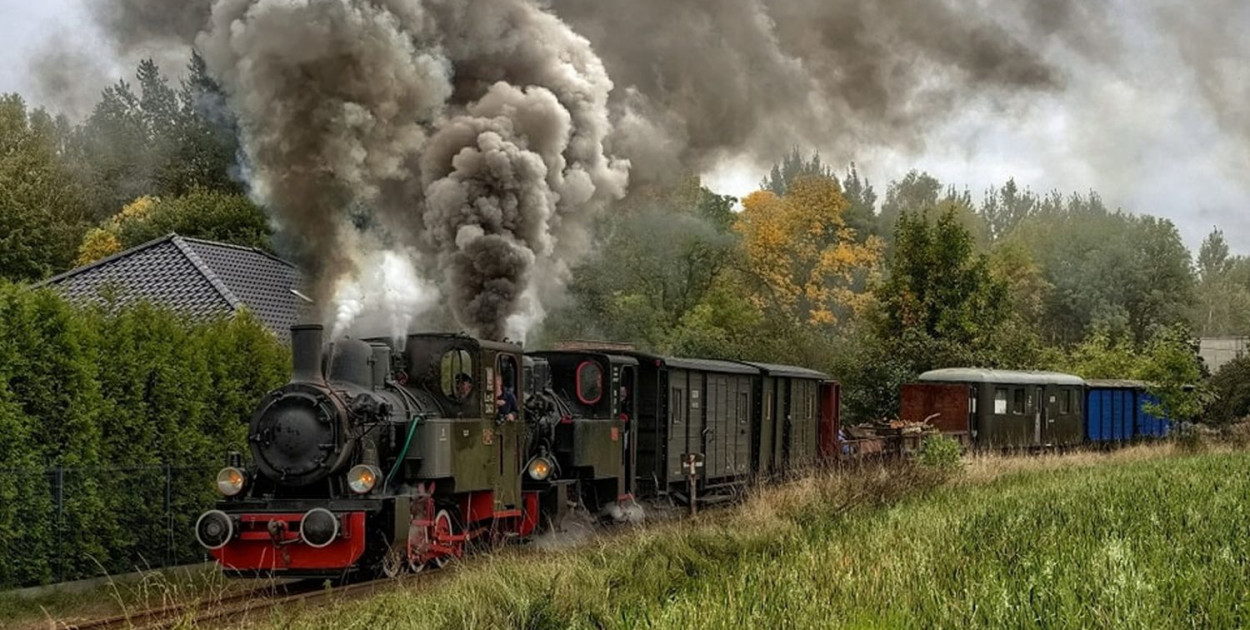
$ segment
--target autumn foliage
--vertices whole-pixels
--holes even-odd
[[[750,297],[752,304],[761,310],[774,311],[793,322],[823,326],[834,325],[849,314],[862,310],[869,299],[865,284],[880,268],[883,246],[879,238],[871,237],[861,242],[854,230],[847,226],[844,215],[850,206],[836,180],[827,177],[804,176],[795,180],[783,196],[764,190],[756,192],[743,199],[743,208],[733,229],[742,236],[743,266],[753,281],[754,290]]]

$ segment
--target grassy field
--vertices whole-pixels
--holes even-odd
[[[1236,627],[1250,624],[1250,455],[1235,453],[1181,455],[1159,447],[1106,455],[974,460],[952,479],[942,479],[922,469],[882,470],[812,477],[699,520],[652,527],[637,533],[613,536],[555,555],[518,552],[478,559],[431,584],[311,610],[285,610],[248,622],[251,627],[348,629],[498,627],[535,628],[949,627],[1110,627],[1123,628]]]

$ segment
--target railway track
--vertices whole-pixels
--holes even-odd
[[[178,626],[221,623],[280,606],[315,603],[339,597],[345,597],[371,593],[377,590],[414,579],[417,574],[401,578],[374,580],[327,588],[319,580],[307,580],[291,584],[258,588],[207,601],[200,601],[168,606],[88,621],[57,625],[65,630],[165,630]]]

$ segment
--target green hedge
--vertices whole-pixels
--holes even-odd
[[[76,309],[54,292],[0,284],[0,588],[95,576],[199,558],[190,529],[196,517],[213,499],[210,480],[230,449],[245,451],[246,419],[263,393],[283,382],[288,374],[288,350],[250,315],[206,323],[193,323],[172,312],[144,304],[120,309]]]

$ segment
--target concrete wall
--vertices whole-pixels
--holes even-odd
[[[1209,370],[1213,373],[1217,372],[1221,367],[1239,356],[1246,354],[1250,340],[1244,337],[1209,337],[1200,339],[1200,347],[1199,354],[1206,364]]]

